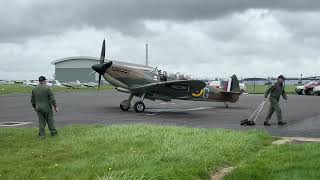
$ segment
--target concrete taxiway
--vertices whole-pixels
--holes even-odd
[[[268,103],[267,102],[259,117],[255,127],[246,127],[240,126],[240,121],[249,117],[261,102],[264,96],[260,95],[242,95],[238,103],[232,104],[226,109],[223,103],[203,102],[185,101],[175,100],[169,103],[165,103],[160,101],[154,101],[144,100],[147,108],[145,113],[137,114],[133,108],[126,112],[122,112],[119,107],[119,103],[123,100],[128,98],[127,94],[121,93],[114,91],[103,91],[96,97],[96,92],[74,93],[62,93],[56,94],[57,102],[60,108],[60,112],[55,113],[55,121],[58,128],[66,125],[81,124],[124,124],[145,123],[196,127],[207,128],[223,128],[239,130],[243,130],[257,128],[265,129],[273,135],[280,136],[320,137],[320,110],[319,112],[320,97],[316,96],[308,96],[288,95],[289,100],[287,104],[280,102],[283,113],[283,117],[288,123],[288,125],[282,126],[278,126],[275,114],[271,121],[272,127],[267,127],[263,126],[263,120],[266,115]],[[33,111],[30,102],[30,94],[14,94],[10,95],[0,96],[0,123],[9,122],[23,122],[20,127],[38,127],[36,115]],[[7,127],[0,127],[1,128],[9,128]]]

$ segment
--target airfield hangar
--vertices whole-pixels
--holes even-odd
[[[89,74],[93,72],[93,69],[90,67],[93,65],[99,63],[99,59],[94,57],[91,57],[80,56],[76,57],[69,57],[56,60],[51,63],[55,66],[55,68],[54,79],[59,81],[62,82],[76,82],[74,81],[78,80],[81,82],[95,82],[98,80],[98,76],[96,72],[95,75],[93,75],[89,76]]]

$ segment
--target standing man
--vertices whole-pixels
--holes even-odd
[[[39,79],[39,85],[36,86],[32,91],[31,99],[31,103],[35,112],[36,112],[38,117],[39,123],[39,136],[43,138],[44,136],[45,138],[45,128],[47,122],[48,126],[48,127],[51,133],[51,136],[55,136],[57,135],[57,131],[54,124],[52,106],[54,107],[55,112],[58,112],[58,110],[53,92],[51,88],[46,84],[46,79],[44,76],[40,76]]]
[[[265,101],[270,93],[270,99],[269,97],[270,103],[270,105],[267,116],[264,122],[265,127],[266,126],[270,126],[271,125],[269,122],[270,119],[274,111],[276,111],[277,121],[278,119],[278,125],[284,125],[288,123],[282,121],[282,117],[281,110],[279,104],[281,94],[287,103],[287,96],[285,92],[283,83],[285,79],[283,75],[280,75],[277,80],[277,82],[266,91],[264,97],[264,99]]]

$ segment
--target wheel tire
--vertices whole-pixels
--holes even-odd
[[[303,91],[301,90],[299,91],[297,91],[298,96],[299,95],[302,95],[303,93]]]
[[[313,89],[311,89],[313,88],[309,89],[306,91],[305,90],[306,95],[313,95]]]
[[[309,94],[311,95],[315,95],[314,94],[313,88],[309,90]]]
[[[120,104],[120,107],[122,111],[128,111],[130,109],[130,105],[129,107],[125,106],[124,106]]]
[[[137,113],[141,113],[144,112],[145,108],[145,104],[142,102],[136,102],[134,106],[134,108]]]

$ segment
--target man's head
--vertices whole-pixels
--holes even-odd
[[[279,83],[283,83],[285,79],[286,78],[282,75],[278,76],[278,81]]]
[[[40,76],[39,79],[39,83],[41,84],[45,84],[47,79],[43,76]]]

